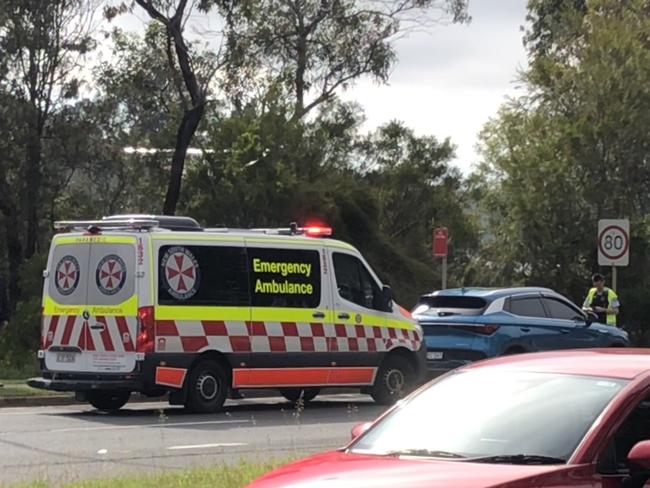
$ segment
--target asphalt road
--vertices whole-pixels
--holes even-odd
[[[241,459],[264,460],[270,459],[281,460],[339,447],[348,442],[351,428],[356,424],[376,418],[384,410],[364,394],[321,395],[301,412],[280,397],[228,401],[224,413],[208,415],[187,414],[182,408],[169,407],[167,403],[151,403],[129,404],[117,414],[103,414],[84,404],[56,407],[0,408],[0,484],[37,480],[56,482],[144,473],[158,473],[197,465],[208,466],[234,462]]]

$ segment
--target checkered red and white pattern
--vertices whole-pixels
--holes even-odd
[[[135,341],[137,326],[137,321],[136,317],[113,316],[109,317],[99,316],[86,320],[81,316],[67,315],[53,315],[43,317],[42,338],[43,349],[47,350],[52,346],[75,346],[86,351],[109,352],[135,352]]]
[[[271,322],[215,321],[182,321],[160,320],[156,322],[156,352],[198,352],[214,349],[225,353],[232,352],[250,352],[254,353],[277,352],[385,352],[398,347],[405,347],[413,351],[419,350],[422,338],[416,330],[411,330],[374,326],[336,324],[332,327],[319,323]]]

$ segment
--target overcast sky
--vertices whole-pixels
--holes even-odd
[[[526,0],[470,0],[470,13],[473,19],[469,25],[437,26],[428,33],[413,34],[397,43],[398,59],[388,85],[378,85],[369,80],[363,80],[342,95],[344,99],[358,101],[364,108],[367,116],[366,129],[370,129],[394,119],[402,120],[419,134],[434,135],[440,139],[450,137],[457,147],[455,163],[464,171],[468,171],[477,159],[475,148],[477,134],[487,120],[495,114],[505,97],[516,93],[517,70],[527,65],[520,27],[525,23]]]

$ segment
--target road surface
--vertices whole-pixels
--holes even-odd
[[[338,447],[349,441],[350,430],[355,424],[376,418],[384,408],[374,405],[368,396],[354,394],[321,395],[301,412],[280,397],[228,401],[224,413],[208,415],[187,414],[182,408],[169,407],[167,403],[130,403],[118,414],[105,414],[83,404],[58,407],[0,408],[0,484],[38,480],[57,482],[176,470],[195,465],[209,466],[245,460],[280,460]]]

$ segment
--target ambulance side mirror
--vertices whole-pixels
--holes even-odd
[[[390,311],[392,310],[393,293],[391,287],[387,285],[384,285],[382,289],[382,293],[383,303],[385,310]]]

